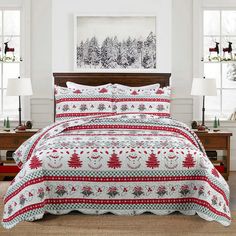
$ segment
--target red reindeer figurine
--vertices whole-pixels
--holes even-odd
[[[232,42],[228,42],[228,47],[227,48],[223,48],[223,56],[225,59],[225,53],[227,52],[230,56],[231,60],[232,58]]]
[[[208,56],[210,57],[212,52],[216,52],[218,57],[219,55],[219,42],[215,42],[215,47],[213,48],[209,48],[210,55]]]
[[[14,56],[15,48],[9,48],[8,44],[9,42],[10,41],[4,43],[5,47],[4,52],[6,57],[7,52],[12,52],[13,54],[13,58]]]

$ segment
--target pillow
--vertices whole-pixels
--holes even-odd
[[[140,92],[144,93],[147,92],[149,93],[151,91],[155,92],[160,86],[160,85],[158,82],[157,84],[153,84],[139,87],[132,87],[124,85],[118,84],[114,84],[114,89],[118,92],[120,91],[121,92],[125,90],[127,91],[128,90],[131,92],[136,91],[140,93]]]
[[[72,82],[67,81],[66,83],[67,87],[68,88],[74,90],[80,90],[81,92],[91,90],[89,91],[93,91],[93,89],[95,90],[99,90],[103,88],[104,86],[107,87],[111,87],[112,85],[111,83],[103,85],[97,86],[92,86],[84,85]]]
[[[57,86],[55,84],[55,91],[56,113],[56,118],[55,116],[56,121],[74,118],[81,116],[89,116],[109,114],[113,114],[112,109],[112,87],[109,83],[108,85],[104,85],[99,88],[95,87],[84,88],[83,90],[75,89],[71,89],[63,87]]]
[[[129,89],[125,88],[126,86],[116,85],[114,91],[114,102],[113,109],[117,114],[132,113],[150,114],[165,117],[170,117],[170,87],[159,88],[159,84],[156,84],[152,86],[136,87],[129,87]]]

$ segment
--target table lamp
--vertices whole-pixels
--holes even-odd
[[[202,110],[202,123],[199,127],[198,129],[201,130],[206,130],[207,127],[205,125],[205,96],[217,96],[216,79],[212,79],[203,77],[204,78],[193,78],[192,88],[191,91],[191,95],[201,96],[203,97]]]
[[[18,130],[25,130],[26,128],[23,124],[22,126],[21,115],[21,96],[29,96],[33,94],[32,89],[31,81],[30,78],[21,78],[20,77],[16,78],[8,79],[7,89],[6,94],[6,96],[19,96],[19,110],[18,108],[19,114],[19,124],[17,127]]]

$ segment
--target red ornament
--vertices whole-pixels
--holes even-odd
[[[108,167],[110,168],[117,169],[115,168],[120,168],[121,166],[121,161],[119,159],[118,155],[115,153],[114,152],[111,156],[109,161],[108,162]]]
[[[132,95],[138,95],[138,92],[134,90],[131,94]]]
[[[188,152],[187,156],[186,156],[184,161],[183,162],[183,167],[188,168],[193,168],[194,167],[196,162],[193,158],[193,156],[189,153]]]
[[[31,169],[37,169],[41,167],[42,165],[42,161],[39,160],[37,156],[33,156],[31,159],[30,164],[31,165],[29,165]]]
[[[150,156],[149,156],[147,161],[146,162],[147,167],[154,169],[154,168],[158,168],[160,164],[160,161],[158,161],[157,156],[153,153],[151,153]]]
[[[162,89],[158,89],[156,93],[157,94],[164,94],[164,91]]]
[[[211,172],[212,172],[212,173],[215,177],[219,178],[219,174],[217,170],[215,169],[217,168],[213,168]]]
[[[70,158],[70,160],[68,162],[68,166],[72,168],[80,168],[82,165],[82,160],[81,162],[80,158],[76,152],[74,150],[74,152]]]
[[[98,92],[101,93],[107,93],[109,91],[105,88],[103,88]]]

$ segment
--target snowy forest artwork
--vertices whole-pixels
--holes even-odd
[[[75,63],[76,69],[96,69],[94,70],[105,69],[156,69],[156,17],[152,16],[114,16],[110,17],[98,16],[76,16],[76,46],[76,61]]]

